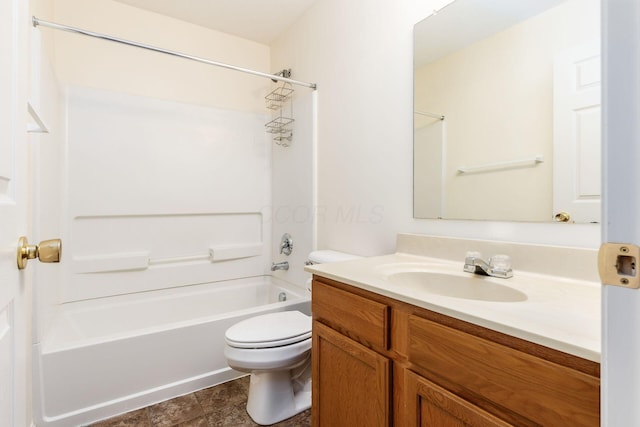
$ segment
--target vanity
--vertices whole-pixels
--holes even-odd
[[[313,426],[401,426],[598,426],[600,422],[600,366],[599,362],[600,302],[594,251],[589,250],[422,236],[398,235],[398,254],[306,267],[314,274],[312,287],[313,337]],[[499,279],[462,272],[465,249],[488,253],[511,253],[515,275],[509,279]]]

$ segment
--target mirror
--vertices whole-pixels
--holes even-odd
[[[456,0],[414,26],[414,218],[427,218],[524,221],[600,222],[600,0]]]

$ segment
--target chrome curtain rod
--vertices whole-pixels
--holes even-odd
[[[435,114],[433,113],[420,111],[414,110],[414,114],[417,114],[425,116],[434,118],[440,120],[444,120],[446,116],[442,115]]]
[[[266,73],[210,60],[203,58],[174,51],[168,50],[153,46],[107,35],[69,26],[46,21],[33,16],[32,21],[34,27],[41,26],[83,35],[141,48],[203,63],[250,74],[296,85],[307,87],[315,90],[317,88],[315,83],[311,83],[299,81],[273,74]]]

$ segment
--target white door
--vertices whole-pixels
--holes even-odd
[[[554,62],[554,173],[554,215],[563,212],[569,213],[572,221],[583,223],[600,222],[601,196],[601,73],[600,45],[599,40],[592,43],[575,47],[559,54]]]
[[[26,54],[27,2],[19,0],[2,0],[0,4],[0,426],[26,426],[31,419],[27,414],[28,377],[27,354],[27,313],[26,286],[28,277],[17,269],[16,260],[17,239],[27,231],[28,188],[26,178],[28,173],[26,127],[26,97],[27,77]]]
[[[603,58],[603,159],[603,241],[640,245],[640,123],[639,119],[640,101],[640,2],[624,0],[604,0],[602,12]],[[601,382],[602,400],[602,425],[610,427],[640,426],[640,289],[629,289],[613,286],[603,286],[602,317],[602,378]]]

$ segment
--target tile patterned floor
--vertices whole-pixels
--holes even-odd
[[[249,381],[249,376],[213,387],[179,397],[93,424],[89,427],[224,427],[257,426],[251,419],[245,410]],[[311,425],[310,409],[289,419],[274,425],[280,427],[306,427]]]

